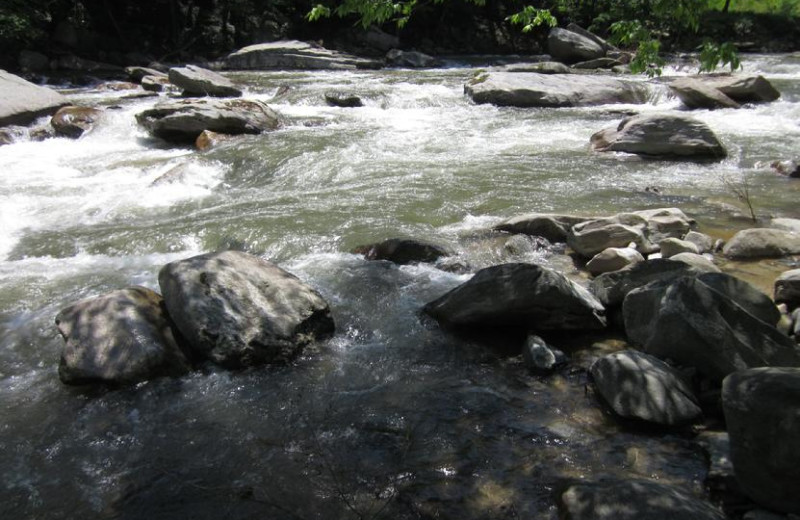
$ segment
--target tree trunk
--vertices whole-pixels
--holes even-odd
[[[727,13],[729,10],[731,0],[726,0],[723,8],[722,12]]]

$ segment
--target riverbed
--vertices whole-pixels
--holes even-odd
[[[552,492],[566,480],[618,476],[671,482],[703,495],[707,457],[689,435],[645,431],[621,425],[602,408],[587,382],[585,370],[595,356],[621,346],[615,339],[569,338],[562,345],[574,361],[548,378],[529,374],[519,357],[508,357],[476,341],[451,336],[420,317],[420,307],[471,276],[426,265],[406,266],[364,261],[352,248],[391,237],[412,237],[446,245],[472,270],[507,261],[537,262],[557,269],[577,280],[585,278],[559,247],[524,239],[513,244],[487,229],[505,218],[530,211],[598,215],[658,207],[678,207],[698,221],[699,230],[723,239],[752,223],[730,183],[747,184],[758,216],[800,218],[800,183],[772,172],[771,161],[796,158],[800,132],[800,55],[746,56],[745,72],[764,74],[783,94],[775,103],[736,110],[693,111],[718,134],[730,155],[718,164],[654,161],[590,152],[589,136],[633,112],[677,111],[681,104],[655,83],[649,104],[567,109],[516,109],[472,104],[462,86],[478,69],[453,63],[450,67],[425,71],[237,72],[229,76],[245,88],[245,96],[266,101],[286,118],[282,130],[223,143],[204,152],[164,145],[136,126],[135,114],[153,105],[154,99],[124,100],[124,93],[63,88],[74,103],[105,107],[105,118],[95,130],[76,141],[62,138],[0,146],[0,515],[4,518],[293,518],[297,519],[438,518],[557,518]],[[157,272],[167,262],[230,247],[273,261],[315,287],[330,303],[338,331],[331,340],[308,349],[290,365],[233,372],[207,367],[181,378],[156,380],[125,389],[85,391],[60,384],[57,371],[62,342],[53,324],[57,311],[76,300],[135,284],[158,290]],[[323,94],[331,89],[360,95],[364,108],[336,108],[325,105]],[[745,264],[728,267],[764,285],[772,272],[768,267]],[[173,182],[153,182],[178,166],[184,170]],[[668,74],[687,74],[687,68],[671,67]]]

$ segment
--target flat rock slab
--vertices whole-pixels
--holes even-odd
[[[533,264],[513,263],[490,267],[477,272],[473,278],[425,306],[424,311],[445,325],[454,328],[488,328],[509,327],[532,331],[567,330],[597,330],[605,327],[604,308],[588,291],[556,271]]]
[[[163,292],[166,306],[176,325],[197,355],[227,367],[236,368],[267,363],[283,363],[295,357],[306,344],[332,336],[335,326],[328,305],[315,290],[288,272],[260,258],[238,251],[225,251],[202,255],[168,264],[159,272],[159,283]]]
[[[339,70],[372,69],[380,68],[382,63],[327,49],[314,44],[293,40],[257,44],[248,46],[229,54],[222,62],[222,66],[229,70],[248,70],[279,69],[304,70],[327,69]]]
[[[740,231],[723,247],[723,255],[729,258],[738,259],[763,258],[778,258],[790,255],[800,254],[800,233],[780,229],[764,228],[754,228]]]
[[[702,413],[697,398],[689,385],[678,371],[657,358],[634,350],[627,350],[608,355],[597,360],[590,369],[595,386],[603,398],[619,416],[669,426],[683,424],[698,418]]]
[[[144,127],[154,136],[170,142],[191,144],[195,142],[199,135],[206,130],[222,134],[238,135],[243,134],[257,134],[278,128],[281,123],[280,116],[266,104],[259,101],[239,99],[219,99],[206,98],[164,102],[136,115],[137,122]]]
[[[141,287],[132,287],[75,303],[59,312],[56,318],[56,325],[65,342],[59,369],[59,376],[64,383],[71,384],[103,383],[128,384],[167,375],[180,375],[189,371],[190,365],[176,341],[160,295],[149,289]]]
[[[591,144],[593,149],[600,152],[623,152],[652,157],[680,159],[718,160],[724,158],[727,152],[711,129],[704,123],[688,116],[676,114],[648,114],[635,116],[622,120],[616,128],[609,128],[599,131],[591,137]]]
[[[744,492],[759,504],[773,510],[800,515],[800,467],[797,462],[800,451],[800,368],[755,368],[730,374],[723,382],[722,401],[731,444],[731,455],[736,476]]]
[[[193,65],[188,65],[184,67],[170,68],[168,78],[170,82],[182,90],[185,96],[241,97],[242,91],[237,87],[227,78],[215,72]]]
[[[562,519],[568,520],[723,520],[727,517],[709,503],[677,487],[645,480],[609,480],[604,481],[582,482],[568,486],[558,497],[558,504]]]
[[[0,114],[0,127],[10,125],[27,125],[39,117],[55,113],[59,107],[69,104],[68,100],[60,94],[48,88],[36,85],[6,71],[0,70]]]
[[[648,102],[649,88],[643,84],[600,75],[583,75],[579,74],[561,75],[543,74],[528,72],[489,72],[477,76],[466,84],[465,92],[476,104],[488,103],[500,106],[529,107],[565,107],[588,106],[619,103],[638,104]]]

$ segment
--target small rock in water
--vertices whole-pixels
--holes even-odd
[[[561,350],[551,347],[541,338],[535,335],[529,335],[523,348],[523,359],[526,365],[531,371],[541,374],[548,374],[567,361],[567,357]]]
[[[326,103],[332,106],[346,108],[354,108],[363,106],[363,100],[357,95],[340,92],[326,92],[324,96]]]
[[[378,243],[356,247],[353,252],[357,254],[363,254],[367,260],[387,260],[401,265],[426,262],[430,263],[435,262],[442,257],[449,256],[450,252],[445,248],[434,244],[414,239],[394,238]]]

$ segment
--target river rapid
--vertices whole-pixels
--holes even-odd
[[[477,268],[508,261],[539,262],[580,280],[582,276],[560,247],[490,234],[486,229],[505,218],[530,211],[598,215],[665,206],[678,206],[698,221],[700,230],[722,238],[751,225],[729,182],[747,182],[758,216],[800,218],[800,183],[770,171],[770,161],[796,158],[800,132],[800,55],[745,57],[744,71],[764,74],[783,93],[779,102],[737,110],[696,111],[691,114],[708,123],[729,150],[728,159],[714,164],[650,161],[590,152],[588,137],[630,113],[679,109],[680,104],[654,83],[651,104],[568,109],[514,109],[472,104],[463,94],[463,85],[477,69],[457,66],[427,71],[299,72],[231,73],[250,98],[265,100],[287,119],[282,130],[223,143],[205,152],[167,146],[138,129],[134,116],[155,101],[122,99],[123,93],[63,88],[73,103],[107,107],[103,123],[78,141],[61,138],[0,146],[0,518],[67,518],[180,519],[557,518],[552,493],[565,480],[618,476],[672,482],[702,495],[707,469],[706,456],[689,435],[646,431],[621,425],[606,413],[588,387],[585,370],[597,355],[621,346],[619,341],[575,337],[559,339],[573,362],[548,378],[529,374],[518,357],[508,357],[467,338],[456,338],[419,318],[420,307],[470,277],[425,265],[400,267],[349,253],[356,246],[392,237],[414,237],[450,246],[464,264]],[[156,380],[125,389],[89,391],[62,386],[56,373],[62,344],[53,323],[58,311],[76,300],[135,284],[158,290],[157,272],[167,262],[226,247],[241,249],[273,261],[318,289],[331,305],[338,332],[331,340],[308,349],[292,365],[230,372],[208,366],[182,378]],[[322,94],[331,89],[359,93],[366,106],[349,109],[326,107]],[[153,182],[178,165],[185,170],[173,182]],[[754,279],[763,267],[731,265]],[[683,75],[691,70],[673,66],[665,72]]]

